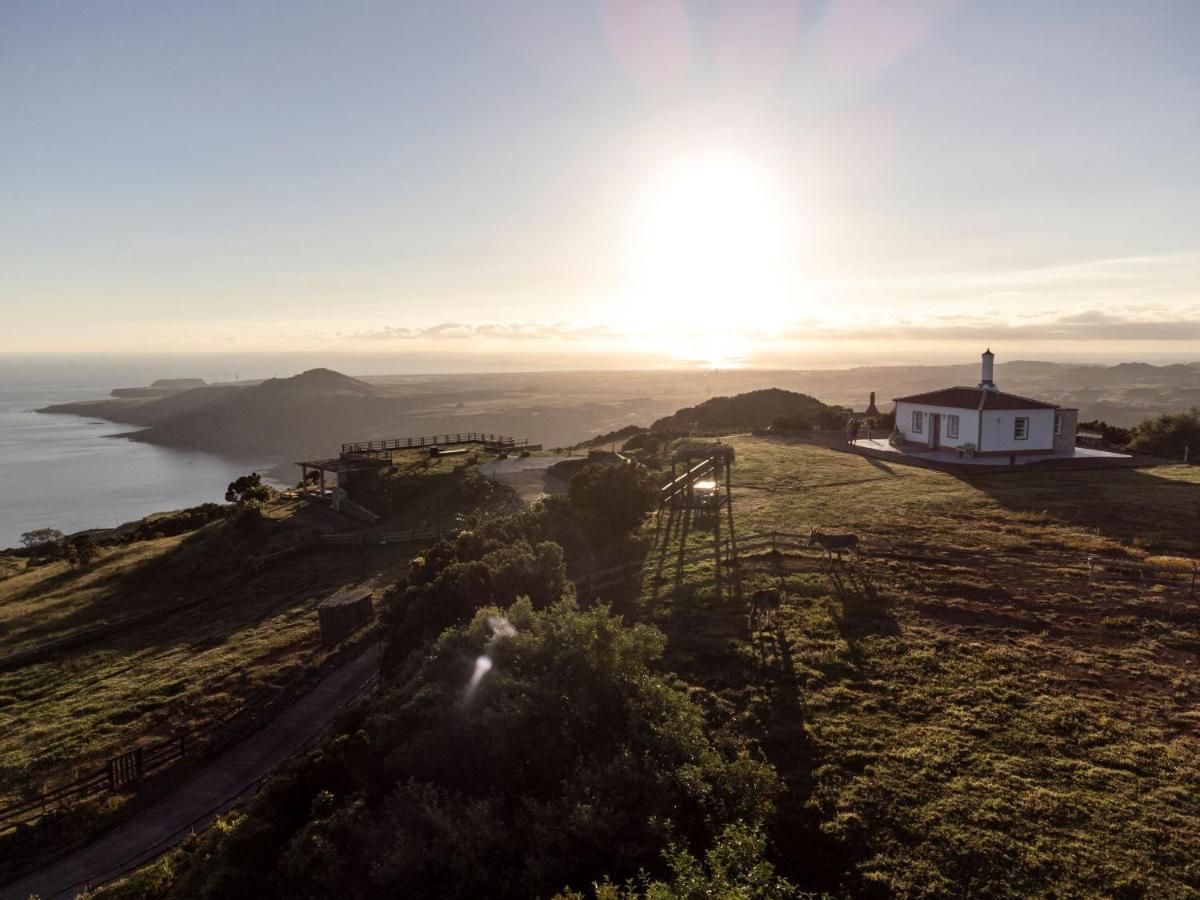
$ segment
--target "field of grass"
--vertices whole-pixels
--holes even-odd
[[[738,454],[733,476],[737,531],[855,531],[865,542],[862,562],[830,567],[813,552],[749,553],[743,557],[743,589],[780,585],[787,594],[778,629],[751,637],[744,605],[714,586],[711,561],[653,553],[640,604],[628,611],[658,623],[670,636],[668,664],[690,683],[716,722],[731,724],[753,740],[784,777],[788,791],[772,841],[781,871],[808,889],[882,896],[1192,896],[1200,887],[1200,604],[1173,587],[1112,583],[1089,590],[1085,556],[1199,556],[1200,469],[1183,467],[1069,472],[1007,472],[965,477],[868,459],[817,447],[743,436],[730,440]],[[711,531],[690,532],[692,548],[711,546]]]
[[[98,636],[38,661],[0,671],[0,805],[99,767],[113,755],[186,729],[210,727],[251,699],[258,703],[322,664],[328,653],[319,647],[316,604],[338,588],[357,583],[391,583],[409,562],[405,548],[341,548],[301,553],[256,571],[246,565],[247,557],[308,538],[312,524],[308,510],[295,503],[275,503],[265,518],[247,530],[235,522],[218,522],[193,532],[102,549],[96,562],[75,571],[61,561],[31,568],[0,580],[0,654],[8,654],[106,623],[111,626]],[[200,601],[183,609],[173,609],[189,601]]]

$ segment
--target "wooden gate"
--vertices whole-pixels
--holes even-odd
[[[131,751],[109,760],[108,766],[109,786],[114,790],[124,785],[141,779],[144,773],[143,749],[139,747]]]

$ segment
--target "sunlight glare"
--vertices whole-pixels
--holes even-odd
[[[737,334],[774,329],[792,315],[794,274],[798,257],[795,224],[786,213],[783,193],[763,168],[730,153],[719,153],[676,164],[657,174],[637,202],[631,237],[631,269],[624,313],[625,324],[657,336],[673,355],[717,364],[730,357]]]

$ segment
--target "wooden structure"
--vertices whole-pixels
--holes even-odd
[[[363,626],[374,617],[372,593],[366,593],[338,593],[321,602],[318,607],[321,641],[323,647],[332,647]]]
[[[294,463],[301,468],[303,497],[313,499],[309,486],[310,472],[318,473],[316,498],[323,502],[328,502],[326,475],[336,475],[338,486],[346,488],[356,472],[385,468],[391,465],[395,451],[414,449],[426,449],[432,456],[453,454],[459,451],[449,449],[456,447],[470,449],[464,445],[480,445],[485,452],[501,453],[539,450],[541,445],[510,436],[477,432],[460,433],[342,443],[339,458],[299,461]]]
[[[672,479],[660,489],[656,526],[655,543],[662,534],[664,552],[678,526],[678,539],[681,550],[686,546],[693,519],[705,519],[710,516],[713,527],[713,547],[718,587],[722,581],[722,564],[730,566],[737,572],[737,546],[732,505],[731,474],[733,459],[733,449],[723,444],[714,444],[711,452],[697,461],[690,457],[683,458],[683,472],[677,472],[677,461],[672,459]],[[726,540],[722,539],[721,510],[726,512],[728,533]],[[740,597],[740,578],[734,584]],[[727,558],[722,560],[723,547]]]
[[[437,447],[441,448],[466,444],[482,444],[484,451],[497,452],[540,449],[540,445],[531,445],[527,439],[519,440],[510,436],[489,433],[469,432],[438,435],[427,437],[413,437],[360,442],[343,443],[341,447],[341,458],[354,457],[382,457],[390,461],[392,452],[405,449]]]

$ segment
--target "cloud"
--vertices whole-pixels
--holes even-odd
[[[1015,340],[1038,341],[1186,341],[1200,340],[1200,307],[1194,306],[1168,308],[1149,306],[1127,306],[1104,309],[1059,310],[1004,316],[996,313],[984,315],[942,315],[824,328],[814,322],[802,329],[789,329],[785,336],[795,339],[859,339],[868,338],[918,340]]]
[[[817,316],[777,323],[767,327],[735,329],[738,337],[756,343],[845,340],[948,341],[962,340],[997,341],[1200,341],[1200,303],[1175,305],[1129,304],[1098,307],[1071,307],[1037,311],[1004,309],[999,306],[964,314],[943,313],[905,316],[881,312],[873,317],[831,322]],[[557,342],[588,341],[616,343],[656,336],[600,323],[560,322],[469,323],[450,321],[424,326],[387,326],[326,336],[339,341],[407,342],[412,341],[457,342],[479,340],[514,342]]]
[[[343,339],[384,341],[430,339],[435,340],[459,340],[481,338],[512,340],[591,340],[620,338],[624,336],[608,326],[589,323],[487,323],[474,325],[456,322],[445,322],[434,325],[418,327],[398,326],[388,326],[344,335]]]

